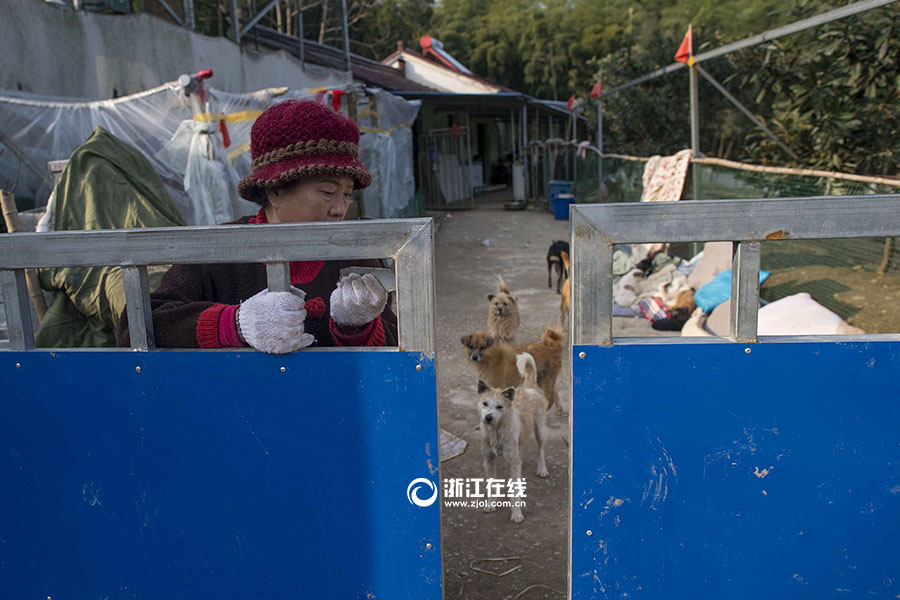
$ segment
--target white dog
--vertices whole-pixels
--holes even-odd
[[[517,366],[525,381],[520,386],[501,389],[491,388],[481,380],[478,381],[478,396],[480,419],[480,428],[484,437],[482,445],[484,470],[487,478],[495,478],[495,458],[501,454],[509,467],[509,479],[519,479],[522,475],[521,447],[529,438],[532,430],[536,439],[538,449],[536,474],[541,478],[549,475],[545,462],[544,443],[546,438],[544,428],[547,400],[536,384],[537,372],[533,357],[526,352],[516,356]],[[520,523],[525,519],[520,506],[511,506],[511,518],[513,522]],[[492,512],[495,508],[487,505],[484,512]]]

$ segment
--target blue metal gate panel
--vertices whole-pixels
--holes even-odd
[[[718,598],[722,599],[833,598],[897,598],[900,590],[900,345],[895,342],[843,343],[783,343],[745,345],[726,343],[656,345],[586,346],[574,347],[572,534],[572,589],[574,598]]]
[[[0,418],[0,598],[72,598],[440,598],[439,502],[423,509],[407,501],[407,485],[422,476],[438,484],[438,452],[434,361],[412,352],[304,352],[280,357],[251,352],[55,352],[0,353],[3,391]]]

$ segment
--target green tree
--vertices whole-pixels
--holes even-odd
[[[743,85],[756,91],[760,109],[768,116],[773,129],[800,157],[802,165],[862,174],[897,175],[900,158],[900,6],[890,5],[838,21],[746,51],[732,57],[733,64],[740,74]],[[783,162],[772,145],[753,131],[746,139],[747,156],[759,162]],[[814,10],[806,1],[796,5],[795,17],[809,16]]]

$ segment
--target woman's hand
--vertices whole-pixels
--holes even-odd
[[[356,272],[341,278],[331,296],[330,303],[331,316],[336,324],[345,327],[361,327],[372,321],[383,312],[388,298],[388,293],[379,281],[371,274],[360,275]]]
[[[241,304],[236,316],[239,335],[252,347],[263,352],[275,354],[289,353],[312,344],[316,340],[313,336],[304,332],[304,322],[307,314],[304,305],[305,293],[292,287],[290,292],[273,292],[263,290]]]

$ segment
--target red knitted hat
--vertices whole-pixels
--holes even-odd
[[[269,107],[257,119],[251,128],[251,146],[252,172],[239,181],[238,190],[241,197],[260,204],[266,204],[265,189],[282,186],[303,176],[331,174],[352,177],[356,189],[364,189],[372,183],[373,175],[359,162],[359,131],[356,124],[324,105],[309,101],[288,100]]]

